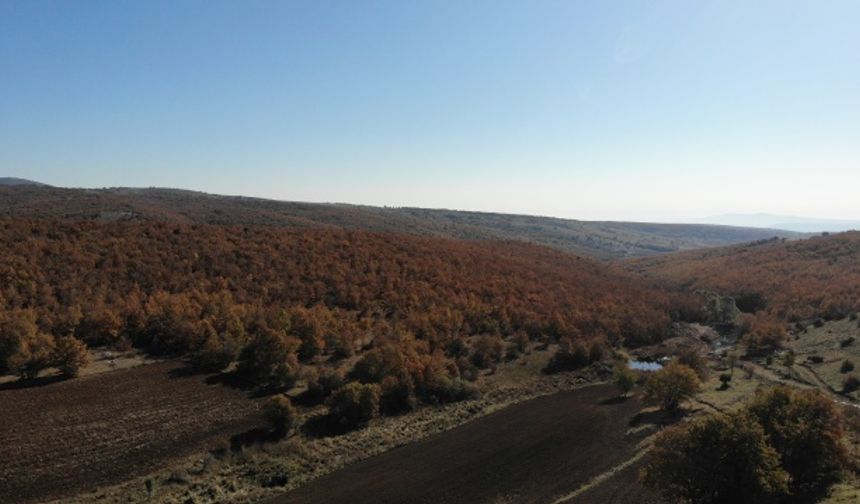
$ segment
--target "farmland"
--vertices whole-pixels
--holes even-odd
[[[641,437],[625,434],[633,417],[641,407],[639,400],[613,401],[618,391],[612,386],[602,385],[582,388],[524,402],[476,420],[456,429],[358,463],[319,479],[288,495],[270,500],[271,504],[292,504],[368,502],[389,503],[407,502],[416,503],[492,502],[545,503],[578,487],[631,455]]]
[[[0,492],[6,502],[35,502],[67,496],[148,473],[194,451],[226,443],[230,437],[261,424],[258,401],[249,400],[244,392],[217,384],[207,384],[204,376],[187,374],[182,366],[174,362],[164,362],[87,376],[76,380],[28,388],[7,388],[0,391]]]

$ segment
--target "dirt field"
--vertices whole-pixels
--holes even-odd
[[[360,462],[318,479],[286,495],[270,500],[270,504],[339,503],[451,503],[548,502],[573,490],[631,456],[640,437],[626,435],[632,419],[642,405],[635,399],[622,402],[612,401],[618,390],[610,385],[599,385],[539,398],[512,406],[449,431]]]
[[[148,473],[169,461],[216,442],[222,443],[232,435],[261,424],[258,402],[247,399],[244,392],[223,386],[207,384],[203,375],[187,376],[176,362],[163,362],[84,377],[78,379],[29,388],[0,387],[0,494],[4,503],[37,501],[66,496]]]

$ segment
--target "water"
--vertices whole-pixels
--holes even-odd
[[[659,370],[663,368],[662,364],[658,362],[645,361],[633,360],[628,360],[628,366],[630,369],[642,371],[655,371]]]

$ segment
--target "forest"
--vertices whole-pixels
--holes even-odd
[[[691,291],[706,290],[735,297],[739,310],[791,322],[805,321],[817,318],[837,319],[849,316],[860,309],[860,232],[848,232],[795,241],[776,239],[761,241],[739,246],[688,252],[651,258],[632,260],[626,264],[630,270],[644,274],[654,280]]]
[[[410,405],[416,396],[427,401],[457,400],[470,392],[465,382],[474,378],[476,368],[487,367],[529,341],[635,346],[662,339],[681,301],[607,265],[521,242],[466,242],[437,238],[328,229],[297,229],[132,222],[112,223],[9,220],[0,223],[0,307],[0,367],[30,379],[48,366],[61,366],[72,376],[82,357],[82,346],[139,347],[154,355],[185,356],[193,365],[216,372],[235,364],[238,374],[263,389],[284,390],[291,386],[304,368],[314,368],[316,389],[326,396],[341,385],[345,377],[332,375],[330,364],[349,359],[357,360],[348,378],[358,382],[388,386],[392,401]]]

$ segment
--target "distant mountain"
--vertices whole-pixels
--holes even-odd
[[[760,213],[756,214],[728,214],[702,219],[701,222],[724,225],[766,228],[774,228],[806,233],[837,232],[860,229],[860,220],[848,220],[826,219],[786,216]]]
[[[647,256],[670,252],[750,242],[775,237],[794,239],[805,236],[798,233],[774,230],[697,224],[665,224],[583,221],[534,216],[412,208],[388,208],[340,204],[289,202],[243,197],[215,195],[184,190],[151,188],[72,189],[28,186],[12,188],[0,187],[0,217],[110,221],[121,220],[153,220],[184,223],[204,223],[226,225],[257,225],[299,227],[330,227],[434,236],[473,240],[519,240],[544,245],[581,255],[606,259]]]
[[[0,177],[0,186],[48,186],[42,183],[20,178],[10,177]]]

